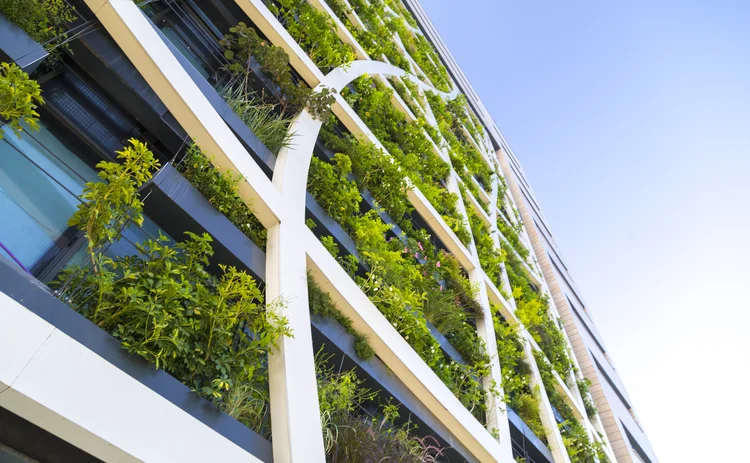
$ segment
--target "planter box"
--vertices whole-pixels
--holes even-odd
[[[149,21],[152,26],[162,39],[179,62],[213,107],[266,174],[272,178],[276,157],[235,113],[227,104],[222,97],[213,87],[167,38]]]
[[[378,396],[379,403],[386,401],[389,395],[401,403],[400,412],[403,422],[409,420],[418,426],[417,433],[423,437],[430,435],[441,441],[441,445],[446,447],[444,461],[475,461],[470,454],[449,431],[387,367],[379,358],[375,357],[368,361],[364,361],[355,354],[353,337],[340,325],[335,321],[312,315],[311,319],[313,331],[313,341],[316,351],[324,346],[327,353],[335,355],[330,362],[338,369],[345,370],[356,369],[357,377],[363,381],[363,387],[381,391]]]
[[[21,304],[34,313],[121,370],[207,426],[264,462],[272,462],[272,448],[270,442],[228,415],[220,411],[213,405],[166,372],[159,370],[141,358],[130,354],[123,349],[119,341],[52,295],[48,288],[3,258],[0,258],[0,291]]]
[[[17,26],[9,21],[4,15],[0,13],[0,60],[10,62],[14,62],[30,75],[44,59],[48,56],[48,52],[39,44],[30,37],[27,33]]]
[[[208,232],[213,238],[214,255],[211,261],[211,267],[218,270],[218,263],[234,266],[248,271],[256,280],[265,281],[265,253],[218,210],[186,179],[171,164],[167,164],[157,173],[146,188],[149,192],[144,207],[146,214],[158,221],[158,225],[176,240],[182,240],[185,231],[196,233]]]
[[[530,457],[530,460],[536,463],[553,463],[553,457],[551,452],[541,439],[537,436],[532,431],[512,408],[507,407],[508,417],[510,424],[511,438],[513,442],[514,449],[518,451],[525,457]]]
[[[252,273],[258,280],[263,281],[265,277],[265,253],[214,207],[171,165],[166,165],[157,174],[148,187],[150,194],[145,203],[147,214],[160,219],[165,225],[175,227],[164,230],[175,236],[183,229],[198,233],[205,231],[213,236],[216,262],[229,263]],[[399,401],[413,414],[412,419],[419,424],[431,429],[451,445],[457,445],[453,437],[397,378],[391,374],[385,365],[377,358],[364,363],[354,352],[352,336],[334,321],[313,316],[312,325],[316,349],[324,344],[338,355],[345,355],[351,367],[358,368],[358,375],[367,381],[366,387],[382,390]],[[341,243],[349,243],[343,247],[348,250],[349,246],[356,252],[353,242],[340,225],[328,216],[308,193],[308,215],[313,218]],[[447,354],[456,361],[463,362],[459,354],[446,338],[430,324],[431,330]]]

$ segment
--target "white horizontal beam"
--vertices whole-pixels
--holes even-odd
[[[132,462],[170,462],[241,461],[251,463],[261,461],[130,376],[3,293],[0,293],[0,406],[14,413],[103,461]]]

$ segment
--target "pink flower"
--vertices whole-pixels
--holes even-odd
[[[419,258],[419,254],[418,252],[414,254],[414,257],[418,259]]]
[[[436,267],[440,268],[439,267],[441,266],[440,261],[437,261],[436,263]]]
[[[439,287],[441,292],[445,289],[443,287],[441,284]]]
[[[427,271],[425,271],[427,270],[423,271],[423,276],[427,276]]]
[[[409,251],[408,247],[405,247],[403,252],[406,253],[410,252]]]
[[[419,245],[420,250],[423,250],[423,247],[421,243],[422,242],[418,242],[418,247]]]

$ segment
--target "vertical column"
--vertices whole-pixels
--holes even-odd
[[[506,412],[499,397],[490,392],[494,385],[502,397],[502,375],[497,352],[497,347],[491,310],[486,287],[484,281],[485,277],[479,261],[475,243],[472,236],[469,248],[475,268],[469,272],[469,279],[472,284],[478,286],[479,290],[477,297],[479,303],[482,308],[483,317],[476,320],[478,334],[485,344],[487,351],[490,356],[490,374],[482,379],[486,397],[487,415],[487,421],[486,426],[491,432],[495,430],[499,433],[499,440],[504,454],[512,459],[512,449],[509,424]],[[459,199],[458,208],[461,215],[468,226],[468,217],[459,186],[456,172],[452,170],[447,182],[447,188],[449,192],[457,194]]]
[[[583,372],[592,382],[592,389],[598,385],[598,377],[593,370],[589,354],[582,342],[566,299],[557,282],[554,270],[541,240],[535,227],[525,226],[524,231],[542,272],[542,290],[549,296],[551,312],[563,321],[566,345],[570,357],[579,373],[571,373],[570,377],[565,379],[575,398],[583,406],[583,401],[576,384],[572,384],[578,379],[583,379]],[[501,148],[497,153],[497,157],[506,176],[511,196],[524,222],[528,224],[533,223],[533,219],[524,202],[520,188],[514,178],[505,152]],[[596,431],[588,418],[584,416],[584,425],[592,442]],[[605,446],[611,455],[611,445],[607,435],[603,440]],[[586,368],[582,370],[579,364],[582,356],[582,362]],[[571,342],[571,338],[576,340],[576,344]]]
[[[292,463],[325,462],[325,453],[321,428],[308,300],[307,283],[306,253],[300,236],[305,232],[305,196],[308,170],[313,149],[321,123],[315,120],[304,110],[294,121],[290,129],[296,134],[293,146],[281,150],[275,166],[273,183],[280,191],[284,200],[280,213],[280,223],[268,229],[266,273],[266,296],[269,301],[279,300],[284,302],[278,308],[288,319],[294,336],[281,338],[278,347],[269,357],[269,379],[274,458],[275,463]]]

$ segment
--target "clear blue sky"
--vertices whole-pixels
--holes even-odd
[[[747,450],[750,410],[750,303],[747,296],[750,279],[750,1],[538,1],[421,0],[425,8],[521,162],[551,226],[564,258],[585,298],[661,462],[750,461]]]

